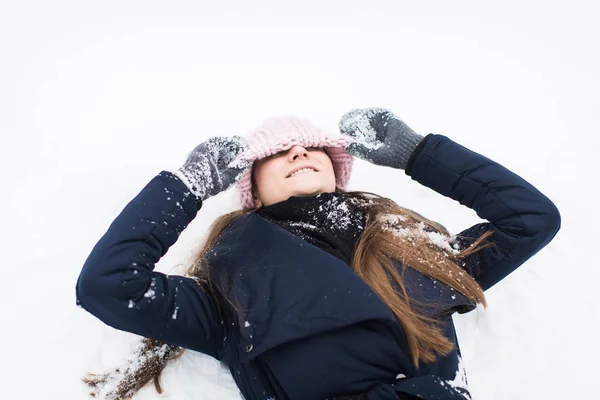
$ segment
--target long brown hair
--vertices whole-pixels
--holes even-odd
[[[431,235],[439,235],[450,240],[450,233],[441,225],[429,220],[415,212],[400,206],[391,200],[373,193],[361,191],[344,191],[337,189],[337,193],[342,193],[363,205],[366,212],[366,224],[356,246],[350,266],[373,290],[394,314],[400,323],[406,335],[410,358],[416,368],[422,363],[432,362],[440,355],[448,355],[453,349],[453,343],[441,333],[439,326],[440,321],[416,312],[414,306],[423,305],[408,296],[402,277],[403,268],[412,268],[452,288],[474,302],[487,307],[484,292],[478,284],[461,266],[461,260],[473,253],[494,244],[486,240],[494,233],[490,230],[478,238],[467,248],[459,252],[454,251],[448,246],[441,246]],[[150,339],[144,339],[134,355],[143,356],[141,361],[129,361],[127,365],[110,373],[98,375],[88,374],[83,380],[94,390],[90,394],[95,397],[101,395],[110,400],[128,399],[149,382],[153,382],[158,392],[162,393],[160,378],[162,371],[169,361],[180,356],[185,350]],[[216,301],[217,297],[210,278],[210,266],[205,262],[204,257],[230,225],[243,215],[254,212],[258,208],[248,208],[234,211],[220,216],[213,222],[203,243],[191,258],[186,275],[195,279],[202,288]],[[394,264],[394,260],[400,261],[401,270]],[[220,309],[227,305],[216,302]]]

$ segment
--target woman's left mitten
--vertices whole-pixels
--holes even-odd
[[[377,165],[390,167],[398,169],[405,169],[412,153],[424,137],[415,132],[391,111],[383,108],[365,108],[351,110],[342,116],[339,123],[340,132],[354,139],[346,148],[346,151],[360,158]]]

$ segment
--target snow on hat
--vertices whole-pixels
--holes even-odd
[[[326,133],[306,120],[295,117],[278,117],[265,120],[261,125],[244,137],[245,149],[235,160],[243,159],[253,162],[288,149],[296,145],[300,145],[304,147],[323,147],[331,160],[336,179],[336,188],[344,190],[349,180],[354,159],[352,155],[345,151],[346,146],[351,142],[352,138],[343,135]],[[252,193],[252,185],[251,180],[252,168],[249,168],[243,175],[236,185],[240,195],[240,201],[243,208],[250,208],[256,206]]]

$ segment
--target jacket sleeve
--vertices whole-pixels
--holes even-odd
[[[456,235],[455,241],[458,248],[466,248],[477,238],[489,230],[495,231],[490,240],[496,245],[473,253],[464,260],[464,268],[481,286],[483,290],[487,290],[512,272],[539,251],[552,240],[560,228],[561,218],[558,209],[549,199],[533,186],[522,178],[501,165],[456,143],[442,135],[429,134],[412,154],[405,172],[414,180],[474,210],[478,216],[489,222],[477,224]]]
[[[163,171],[151,180],[133,200],[129,203],[112,223],[104,235],[95,246],[84,264],[76,285],[77,304],[114,328],[207,354],[217,359],[221,358],[222,329],[214,302],[193,279],[181,276],[164,274],[153,270],[156,263],[176,241],[180,234],[195,217],[202,204],[177,177],[169,172]]]

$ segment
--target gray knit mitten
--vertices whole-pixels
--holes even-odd
[[[365,108],[351,110],[343,115],[339,123],[341,133],[350,136],[355,140],[347,146],[346,151],[357,157],[377,165],[386,166],[398,169],[405,169],[407,165],[411,155],[423,138],[409,127],[391,111],[383,108]]]
[[[198,145],[188,156],[186,163],[173,173],[183,181],[193,194],[203,201],[227,189],[241,178],[242,174],[252,165],[246,160],[231,163],[244,149],[243,140],[240,136],[226,137],[213,137]]]

